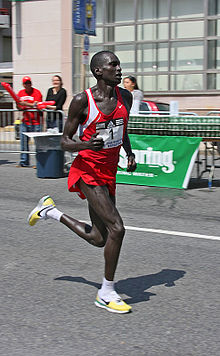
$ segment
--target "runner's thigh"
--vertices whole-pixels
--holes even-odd
[[[89,205],[95,213],[105,224],[105,225],[114,224],[115,222],[122,223],[122,220],[114,204],[114,198],[109,196],[109,194],[108,190],[106,186],[94,186],[85,184],[81,178],[80,183],[80,189],[82,190],[86,197],[88,201]]]

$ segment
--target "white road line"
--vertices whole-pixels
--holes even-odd
[[[207,235],[192,233],[183,232],[166,230],[159,229],[143,228],[136,227],[132,226],[125,226],[125,229],[130,230],[144,232],[148,232],[162,234],[177,236],[189,237],[196,238],[207,239],[212,240],[216,240],[220,241],[220,237],[218,236]],[[89,224],[91,223],[89,221],[81,220],[79,221]]]
[[[205,239],[216,240],[220,241],[220,237],[218,236],[207,235],[191,233],[174,231],[164,230],[158,229],[142,228],[130,226],[125,226],[125,229],[129,230],[145,232],[148,232],[162,234],[178,236],[188,237]]]

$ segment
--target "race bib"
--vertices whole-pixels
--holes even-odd
[[[118,119],[114,119],[104,122],[102,122],[96,123],[96,132],[98,132],[99,133],[97,137],[101,137],[103,139],[104,143],[104,144],[103,148],[106,149],[116,147],[122,144],[124,124],[123,118],[116,118]]]

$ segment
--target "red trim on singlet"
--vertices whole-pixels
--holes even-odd
[[[117,96],[117,103],[115,108],[111,113],[107,115],[102,112],[98,107],[96,103],[92,92],[91,89],[89,89],[93,100],[96,107],[99,112],[100,113],[106,118],[107,118],[114,114],[117,109],[119,104],[118,95]],[[117,91],[116,92],[117,94]]]
[[[127,109],[125,105],[122,97],[118,86],[115,87],[115,88],[117,96],[117,98],[121,105],[122,103],[123,105],[126,109],[127,112]]]

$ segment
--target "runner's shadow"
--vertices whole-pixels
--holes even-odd
[[[156,295],[155,293],[145,291],[154,286],[161,285],[165,284],[165,287],[171,287],[175,286],[175,281],[181,278],[185,275],[185,271],[180,270],[163,269],[159,273],[148,275],[125,279],[126,280],[121,280],[116,284],[116,288],[119,294],[123,293],[131,297],[124,300],[128,303],[133,304],[138,303],[144,301],[149,301],[150,297]]]
[[[116,284],[116,289],[119,294],[125,294],[131,298],[124,299],[127,303],[132,304],[138,303],[144,301],[149,301],[150,297],[156,295],[155,293],[147,292],[148,289],[154,286],[160,285],[164,285],[167,287],[171,287],[176,286],[174,282],[181,278],[185,275],[186,271],[178,270],[164,269],[158,273],[149,275],[145,275],[132,278],[128,278],[123,280],[118,281]],[[80,277],[63,276],[54,279],[57,280],[62,280],[86,284],[94,287],[100,290],[101,284],[91,281],[84,279],[86,278]]]

